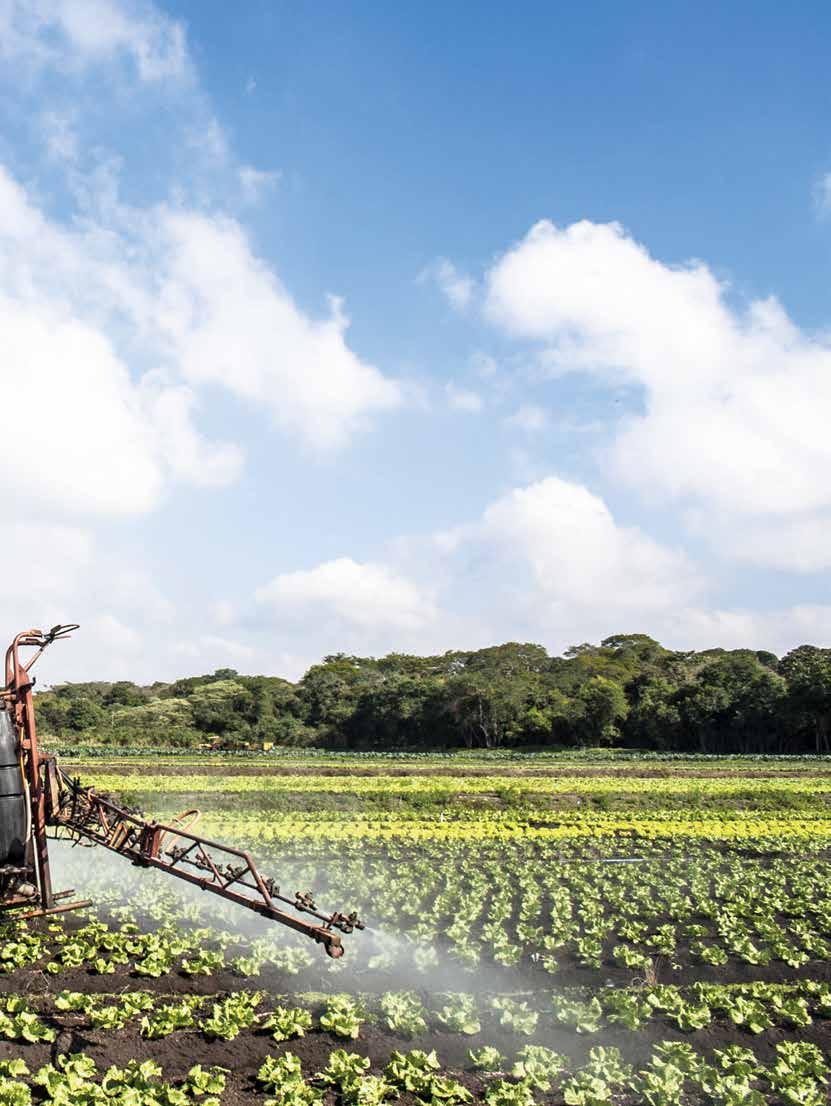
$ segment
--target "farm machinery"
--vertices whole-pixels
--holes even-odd
[[[38,748],[31,669],[47,647],[79,628],[74,624],[56,626],[47,632],[27,630],[15,636],[5,655],[5,684],[0,692],[0,910],[19,908],[24,918],[63,912],[90,905],[90,900],[73,900],[74,890],[53,891],[48,843],[54,837],[66,838],[78,845],[104,847],[140,867],[155,868],[288,927],[322,944],[328,955],[336,958],[344,954],[340,935],[364,928],[355,913],[320,913],[310,891],[284,895],[273,878],[262,876],[249,852],[214,842],[192,832],[200,813],[195,810],[185,812],[166,826],[88,787],[62,769],[55,758]],[[35,649],[35,653],[21,656],[21,650]]]

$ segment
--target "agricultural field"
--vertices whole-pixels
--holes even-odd
[[[639,757],[600,755],[390,756],[362,755],[204,756],[64,760],[72,773],[163,820],[194,806],[204,811],[200,833],[246,847],[289,894],[312,887],[321,908],[357,910],[367,928],[344,939],[347,955],[335,961],[304,939],[158,873],[143,871],[101,851],[55,845],[54,880],[96,901],[90,910],[7,925],[0,949],[0,1105],[36,1103],[195,1106],[482,1102],[495,1106],[709,1103],[804,1106],[827,1103],[831,1061],[831,759]]]

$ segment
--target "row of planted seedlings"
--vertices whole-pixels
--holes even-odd
[[[159,979],[173,972],[192,977],[207,976],[226,969],[242,977],[256,975],[266,964],[291,975],[314,962],[314,956],[304,947],[280,944],[274,935],[249,942],[238,934],[209,927],[183,927],[171,921],[157,928],[142,930],[135,922],[123,922],[115,928],[102,921],[91,920],[78,928],[66,928],[62,922],[51,923],[42,931],[37,931],[23,923],[7,923],[0,934],[0,973],[10,973],[35,966],[46,974],[57,976],[69,971],[85,969],[92,974],[106,976],[122,969],[137,977]]]
[[[486,1071],[487,1058],[482,1057],[483,1082],[473,1089],[443,1072],[435,1051],[394,1052],[380,1075],[369,1074],[369,1059],[342,1049],[331,1053],[326,1071],[305,1078],[300,1058],[289,1051],[265,1061],[255,1077],[271,1094],[268,1106],[309,1106],[323,1101],[328,1089],[334,1087],[341,1103],[375,1106],[398,1099],[403,1091],[427,1106],[462,1104],[481,1100],[488,1106],[535,1106],[541,1097],[556,1092],[554,1100],[570,1106],[607,1106],[635,1102],[656,1106],[679,1106],[683,1102],[704,1101],[719,1106],[763,1106],[770,1101],[791,1106],[827,1106],[830,1069],[818,1047],[808,1042],[782,1042],[776,1046],[774,1063],[762,1065],[751,1051],[738,1045],[715,1050],[708,1060],[685,1042],[663,1042],[655,1047],[648,1063],[637,1071],[624,1060],[618,1047],[592,1047],[586,1063],[575,1068],[566,1058],[543,1046],[526,1046],[510,1072]]]
[[[427,949],[444,944],[458,961],[475,969],[484,957],[508,967],[532,964],[555,975],[562,962],[597,969],[607,964],[641,972],[655,956],[666,958],[670,971],[675,961],[721,967],[729,962],[756,967],[778,962],[794,969],[831,957],[831,864],[822,856],[788,854],[765,858],[713,850],[653,853],[641,843],[626,842],[586,862],[577,849],[548,848],[524,841],[455,849],[446,843],[407,852],[401,845],[374,857],[367,848],[361,856],[344,857],[339,877],[374,905],[375,912]],[[627,858],[625,847],[635,853],[633,864],[604,863]]]
[[[475,848],[435,842],[414,849],[403,844],[341,857],[338,867],[338,881],[372,925],[379,918],[386,928],[399,931],[413,946],[409,950],[416,971],[427,971],[439,963],[439,950],[474,972],[483,960],[556,974],[562,966],[598,969],[608,965],[642,974],[660,957],[668,973],[697,965],[763,968],[778,963],[795,970],[831,958],[831,865],[822,855],[793,853],[768,858],[722,850],[695,850],[693,853],[651,849],[642,842],[596,850],[588,861],[578,846],[555,848],[521,840]],[[142,897],[142,922],[147,916],[156,924],[155,932],[139,932],[131,906],[110,905],[110,917],[122,923],[117,933],[93,921],[79,933],[57,922],[46,929],[6,927],[0,944],[0,972],[36,963],[55,974],[72,967],[90,967],[102,974],[128,963],[140,975],[161,975],[175,968],[193,975],[228,969],[252,976],[266,963],[288,973],[314,962],[310,951],[287,946],[281,933],[252,942],[234,930],[199,925],[205,916],[223,917],[229,927],[235,926],[230,910],[224,916],[213,899],[207,904],[160,892],[153,897],[149,883]],[[349,943],[348,969],[382,971],[395,965],[398,952],[359,933]],[[296,878],[314,886],[321,872],[314,852],[299,865]],[[604,863],[636,850],[633,864]],[[344,964],[331,962],[330,971],[344,970]]]
[[[534,775],[397,775],[344,773],[340,774],[293,774],[282,769],[268,774],[189,774],[183,771],[161,774],[146,773],[126,782],[135,784],[134,792],[145,796],[183,794],[256,795],[260,797],[276,793],[346,795],[370,800],[373,796],[404,798],[416,796],[422,805],[469,799],[478,795],[502,797],[505,802],[518,804],[546,796],[608,796],[616,800],[620,795],[644,796],[665,806],[683,805],[683,800],[705,801],[716,798],[732,800],[795,798],[819,799],[831,794],[831,774],[813,776],[805,772],[796,776],[754,777],[740,773],[702,778],[671,773],[663,777],[643,776],[538,774]],[[86,781],[101,791],[127,793],[124,773],[90,772]]]
[[[704,1056],[684,1042],[663,1042],[655,1047],[647,1064],[635,1071],[615,1047],[592,1047],[586,1063],[575,1068],[566,1058],[543,1046],[525,1046],[509,1073],[489,1068],[501,1062],[500,1055],[480,1057],[481,1080],[464,1082],[444,1070],[434,1050],[394,1050],[379,1073],[371,1073],[369,1058],[343,1048],[333,1049],[323,1070],[304,1072],[301,1059],[289,1050],[265,1058],[251,1082],[267,1093],[266,1106],[310,1106],[328,1099],[346,1106],[382,1106],[399,1100],[404,1092],[425,1106],[447,1106],[483,1101],[488,1106],[532,1106],[557,1088],[557,1099],[571,1106],[607,1106],[634,1101],[654,1106],[673,1106],[700,1098],[717,1106],[759,1106],[770,1101],[795,1106],[825,1106],[830,1070],[819,1048],[808,1042],[781,1042],[776,1046],[774,1063],[762,1065],[749,1049],[733,1045]],[[9,1106],[31,1106],[34,1092],[41,1101],[61,1106],[89,1106],[100,1103],[124,1106],[220,1106],[228,1072],[224,1067],[193,1065],[182,1081],[167,1081],[158,1062],[132,1060],[123,1068],[113,1065],[100,1074],[94,1059],[82,1053],[62,1056],[32,1072],[22,1057],[0,1062],[0,1101]]]
[[[831,983],[807,980],[789,984],[694,984],[689,987],[661,985],[582,991],[484,995],[453,991],[426,996],[410,991],[391,991],[380,995],[329,994],[292,995],[278,1000],[262,991],[242,991],[221,995],[164,996],[143,991],[95,994],[63,990],[56,996],[31,997],[14,994],[0,998],[0,1037],[31,1042],[54,1040],[58,1028],[85,1026],[90,1029],[119,1030],[133,1022],[145,1039],[161,1039],[181,1030],[199,1030],[206,1039],[234,1040],[242,1031],[254,1031],[282,1044],[315,1028],[338,1039],[357,1040],[366,1025],[409,1041],[434,1033],[449,1033],[478,1038],[493,1033],[543,1041],[569,1033],[592,1036],[615,1028],[637,1032],[648,1025],[690,1034],[717,1025],[738,1027],[751,1038],[770,1029],[794,1031],[831,1019]]]

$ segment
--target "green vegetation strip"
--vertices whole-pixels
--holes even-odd
[[[440,775],[411,777],[391,775],[356,776],[293,774],[282,769],[271,774],[255,775],[142,774],[139,788],[128,788],[146,793],[157,791],[169,794],[202,792],[208,794],[291,792],[397,796],[419,793],[441,797],[457,795],[503,794],[507,797],[527,795],[616,795],[623,792],[667,797],[722,797],[782,795],[811,796],[831,794],[831,776],[760,779],[743,777],[691,778],[682,776],[653,778],[593,776],[522,777],[493,775],[460,779]],[[121,774],[89,771],[85,781],[102,791],[123,791],[132,781]]]

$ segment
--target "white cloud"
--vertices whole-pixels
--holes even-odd
[[[831,349],[824,341],[801,334],[775,299],[752,302],[743,313],[730,306],[727,289],[701,261],[673,268],[656,261],[618,226],[582,222],[563,229],[543,221],[497,263],[488,275],[487,313],[511,334],[540,342],[549,370],[590,372],[614,383],[638,384],[643,392],[645,413],[628,419],[609,452],[609,469],[650,496],[663,496],[702,511],[736,516],[738,535],[749,517],[782,517],[831,508],[831,486],[824,477],[831,459],[831,438],[824,427],[831,404]]]
[[[766,611],[755,611],[751,609],[685,609],[666,616],[665,623],[665,643],[677,648],[709,649],[714,647],[763,649],[782,655],[802,644],[828,644],[831,640],[831,605],[815,604],[798,604],[793,606]]]
[[[814,188],[814,200],[818,209],[821,214],[827,214],[831,209],[831,173],[826,173],[819,179]]]
[[[19,505],[35,496],[39,505],[68,515],[78,511],[120,515],[146,512],[158,504],[170,477],[202,484],[225,484],[237,476],[242,456],[234,446],[205,442],[190,419],[195,398],[184,388],[167,386],[160,374],[147,374],[135,382],[109,335],[107,308],[146,312],[147,291],[134,284],[127,265],[97,257],[92,243],[82,236],[61,230],[44,219],[0,166],[0,378],[19,411],[28,413],[27,418],[10,418],[0,441],[0,488]]]
[[[106,648],[119,654],[136,652],[142,644],[142,640],[138,632],[133,628],[127,625],[112,613],[106,612],[97,615],[93,618],[90,628],[98,643]]]
[[[545,428],[548,424],[548,416],[546,411],[537,404],[523,404],[511,415],[505,420],[508,425],[529,433],[537,432]]]
[[[576,641],[602,638],[622,626],[667,626],[667,614],[696,605],[707,584],[683,552],[657,543],[641,530],[618,522],[602,499],[583,486],[551,475],[510,491],[491,502],[475,520],[424,538],[401,539],[389,546],[385,560],[388,571],[406,577],[423,594],[435,595],[433,618],[416,633],[398,636],[387,648],[412,648],[420,652],[455,648],[475,648],[507,640],[540,640],[556,653]]]
[[[215,601],[211,606],[211,612],[214,622],[221,627],[227,627],[234,623],[236,615],[236,609],[234,603],[226,599],[221,599]]]
[[[256,654],[255,649],[244,643],[216,635],[207,634],[197,636],[194,640],[180,643],[174,646],[173,651],[174,655],[185,660],[191,665],[197,664],[201,669],[208,670],[227,667],[237,664],[250,665]]]
[[[242,469],[244,457],[242,449],[235,444],[208,442],[197,431],[192,420],[193,411],[197,404],[195,394],[187,387],[154,387],[151,381],[147,383],[151,398],[148,407],[148,415],[158,439],[160,453],[174,476],[186,482],[207,487],[223,486],[234,482]]]
[[[22,303],[15,356],[23,357],[23,321],[39,322],[39,342],[27,355],[39,364],[28,394],[46,413],[64,411],[72,374],[43,345],[58,323],[97,356],[78,382],[91,393],[79,418],[96,422],[114,447],[111,477],[100,464],[89,480],[76,479],[72,453],[65,478],[74,488],[66,507],[82,501],[102,510],[146,510],[157,502],[169,477],[210,485],[233,481],[242,463],[238,446],[204,442],[194,422],[204,385],[217,386],[272,416],[274,423],[318,451],[341,447],[375,415],[403,404],[403,388],[356,355],[346,342],[348,320],[339,300],[330,296],[328,312],[315,319],[300,310],[269,265],[255,254],[241,225],[198,195],[190,209],[181,191],[176,202],[129,208],[120,198],[118,156],[102,153],[92,173],[76,166],[77,138],[65,110],[40,110],[52,156],[63,160],[78,208],[64,224],[45,218],[34,201],[0,165],[0,297],[7,296],[10,314]],[[182,28],[145,0],[0,0],[0,29],[7,32],[9,56],[18,59],[53,54],[66,66],[130,55],[146,79],[184,73],[189,66]],[[248,199],[262,191],[275,176],[235,162],[225,130],[212,113],[191,72],[178,125],[178,138],[197,142],[204,157],[231,172]],[[98,455],[93,436],[85,433],[74,454],[84,452],[90,464]],[[124,482],[123,497],[113,492],[119,478]],[[7,348],[16,340],[13,332],[5,337]],[[53,386],[50,374],[64,377]],[[8,360],[0,371],[14,371]]]
[[[119,512],[150,509],[159,499],[167,475],[207,486],[228,483],[238,475],[242,456],[238,446],[204,441],[192,419],[199,402],[193,389],[211,382],[272,414],[274,422],[318,450],[340,447],[377,412],[393,409],[404,400],[400,387],[354,354],[344,339],[348,323],[338,302],[332,300],[329,316],[315,321],[302,313],[266,264],[254,256],[242,228],[233,219],[159,207],[143,211],[126,209],[110,196],[98,218],[68,230],[46,220],[0,167],[0,306],[6,325],[0,338],[5,354],[0,372],[14,376],[26,367],[25,399],[41,412],[41,426],[50,434],[38,461],[14,464],[44,494],[72,506]],[[126,320],[130,357],[165,366],[135,384],[119,351]],[[76,411],[72,442],[60,444],[67,463],[55,465],[58,431],[68,410]],[[11,431],[5,438],[10,453],[20,445]],[[173,382],[184,377],[189,389]]]
[[[319,449],[342,446],[353,432],[364,427],[370,414],[395,408],[403,401],[400,387],[354,354],[344,340],[348,322],[338,299],[331,299],[329,316],[315,321],[301,312],[268,266],[254,255],[240,226],[232,220],[186,213],[167,212],[161,224],[169,245],[164,282],[161,288],[159,322],[168,337],[178,369],[193,383],[216,382],[256,406],[267,408],[275,422]]]
[[[459,387],[448,381],[445,388],[450,408],[470,413],[479,413],[483,407],[483,402],[481,396],[472,390]]]
[[[828,512],[791,517],[741,519],[741,524],[732,516],[691,512],[686,517],[687,529],[714,543],[731,558],[764,567],[806,573],[822,572],[831,563],[831,516]]]
[[[0,0],[0,56],[65,69],[128,58],[142,81],[151,82],[185,77],[191,72],[183,26],[160,12],[153,4],[135,0],[120,3],[115,0]]]
[[[414,646],[421,651],[454,647],[474,648],[509,640],[540,640],[554,654],[581,640],[597,641],[624,628],[648,632],[669,647],[678,649],[739,648],[769,649],[780,655],[805,642],[831,642],[831,605],[808,603],[764,611],[708,603],[708,595],[718,581],[706,579],[683,552],[660,544],[639,529],[618,522],[603,500],[584,486],[549,475],[506,493],[488,506],[478,520],[431,536],[428,540],[401,540],[390,549],[394,571],[408,571],[414,582],[429,580],[436,593],[436,617]]]
[[[65,512],[92,511],[119,514],[147,511],[159,501],[164,478],[152,428],[141,409],[139,396],[105,338],[85,325],[44,308],[37,310],[3,296],[0,302],[0,374],[20,416],[11,418],[0,440],[0,480],[7,498],[25,500],[32,496]]]
[[[440,258],[421,271],[418,278],[419,284],[429,280],[434,282],[454,309],[461,311],[468,307],[473,297],[475,285],[470,277],[460,272],[452,262],[445,258]]]
[[[551,476],[525,487],[516,489],[488,507],[475,534],[478,540],[490,543],[501,556],[524,563],[530,571],[535,587],[529,591],[532,605],[547,616],[558,611],[595,608],[603,611],[606,619],[615,611],[631,611],[642,615],[664,609],[695,594],[701,586],[695,570],[683,553],[663,547],[636,528],[618,525],[603,500],[581,485]]]
[[[180,25],[143,0],[0,0],[0,64],[19,117],[37,120],[38,150],[26,152],[26,189],[0,164],[0,381],[13,401],[0,442],[0,489],[12,518],[7,536],[14,546],[5,579],[15,581],[3,608],[9,627],[79,619],[84,627],[71,647],[45,666],[59,678],[157,678],[202,665],[227,663],[229,654],[250,668],[256,651],[224,632],[236,619],[233,605],[215,606],[217,634],[195,635],[190,653],[178,653],[174,622],[194,623],[189,602],[210,610],[212,597],[167,596],[145,563],[144,529],[123,529],[123,517],[146,514],[162,504],[175,484],[217,488],[237,479],[243,458],[237,443],[209,441],[198,425],[232,395],[314,450],[341,447],[376,414],[404,403],[403,389],[355,354],[345,340],[348,322],[336,297],[318,319],[300,310],[267,262],[257,257],[240,223],[222,211],[262,194],[276,176],[242,164],[197,80]],[[123,202],[121,178],[130,179],[132,150],[100,146],[101,126],[111,142],[123,107],[129,104],[130,126],[142,126],[141,110],[152,104],[156,164],[163,191],[140,207]],[[163,117],[158,112],[158,82],[166,82]],[[60,220],[44,212],[59,197]],[[37,153],[43,158],[44,178],[37,178]],[[84,109],[97,96],[101,113]],[[126,534],[137,535],[134,558]]]
[[[68,163],[73,163],[78,159],[79,142],[74,119],[72,114],[61,113],[53,111],[47,111],[42,115],[41,124],[44,139],[49,157],[59,162]]]
[[[249,165],[241,165],[237,171],[238,177],[244,200],[248,203],[257,203],[265,193],[279,181],[280,173],[276,171],[263,171]]]
[[[227,163],[231,157],[231,150],[228,136],[223,126],[215,116],[211,115],[206,119],[200,119],[197,124],[191,127],[187,133],[187,140],[189,147],[203,155],[208,161],[212,161],[221,166]]]
[[[268,605],[277,616],[293,616],[304,620],[318,615],[335,619],[351,627],[367,631],[388,630],[410,631],[424,626],[434,618],[434,609],[429,597],[404,576],[383,564],[359,563],[349,558],[340,558],[319,565],[313,569],[281,574],[256,592],[257,601]]]

